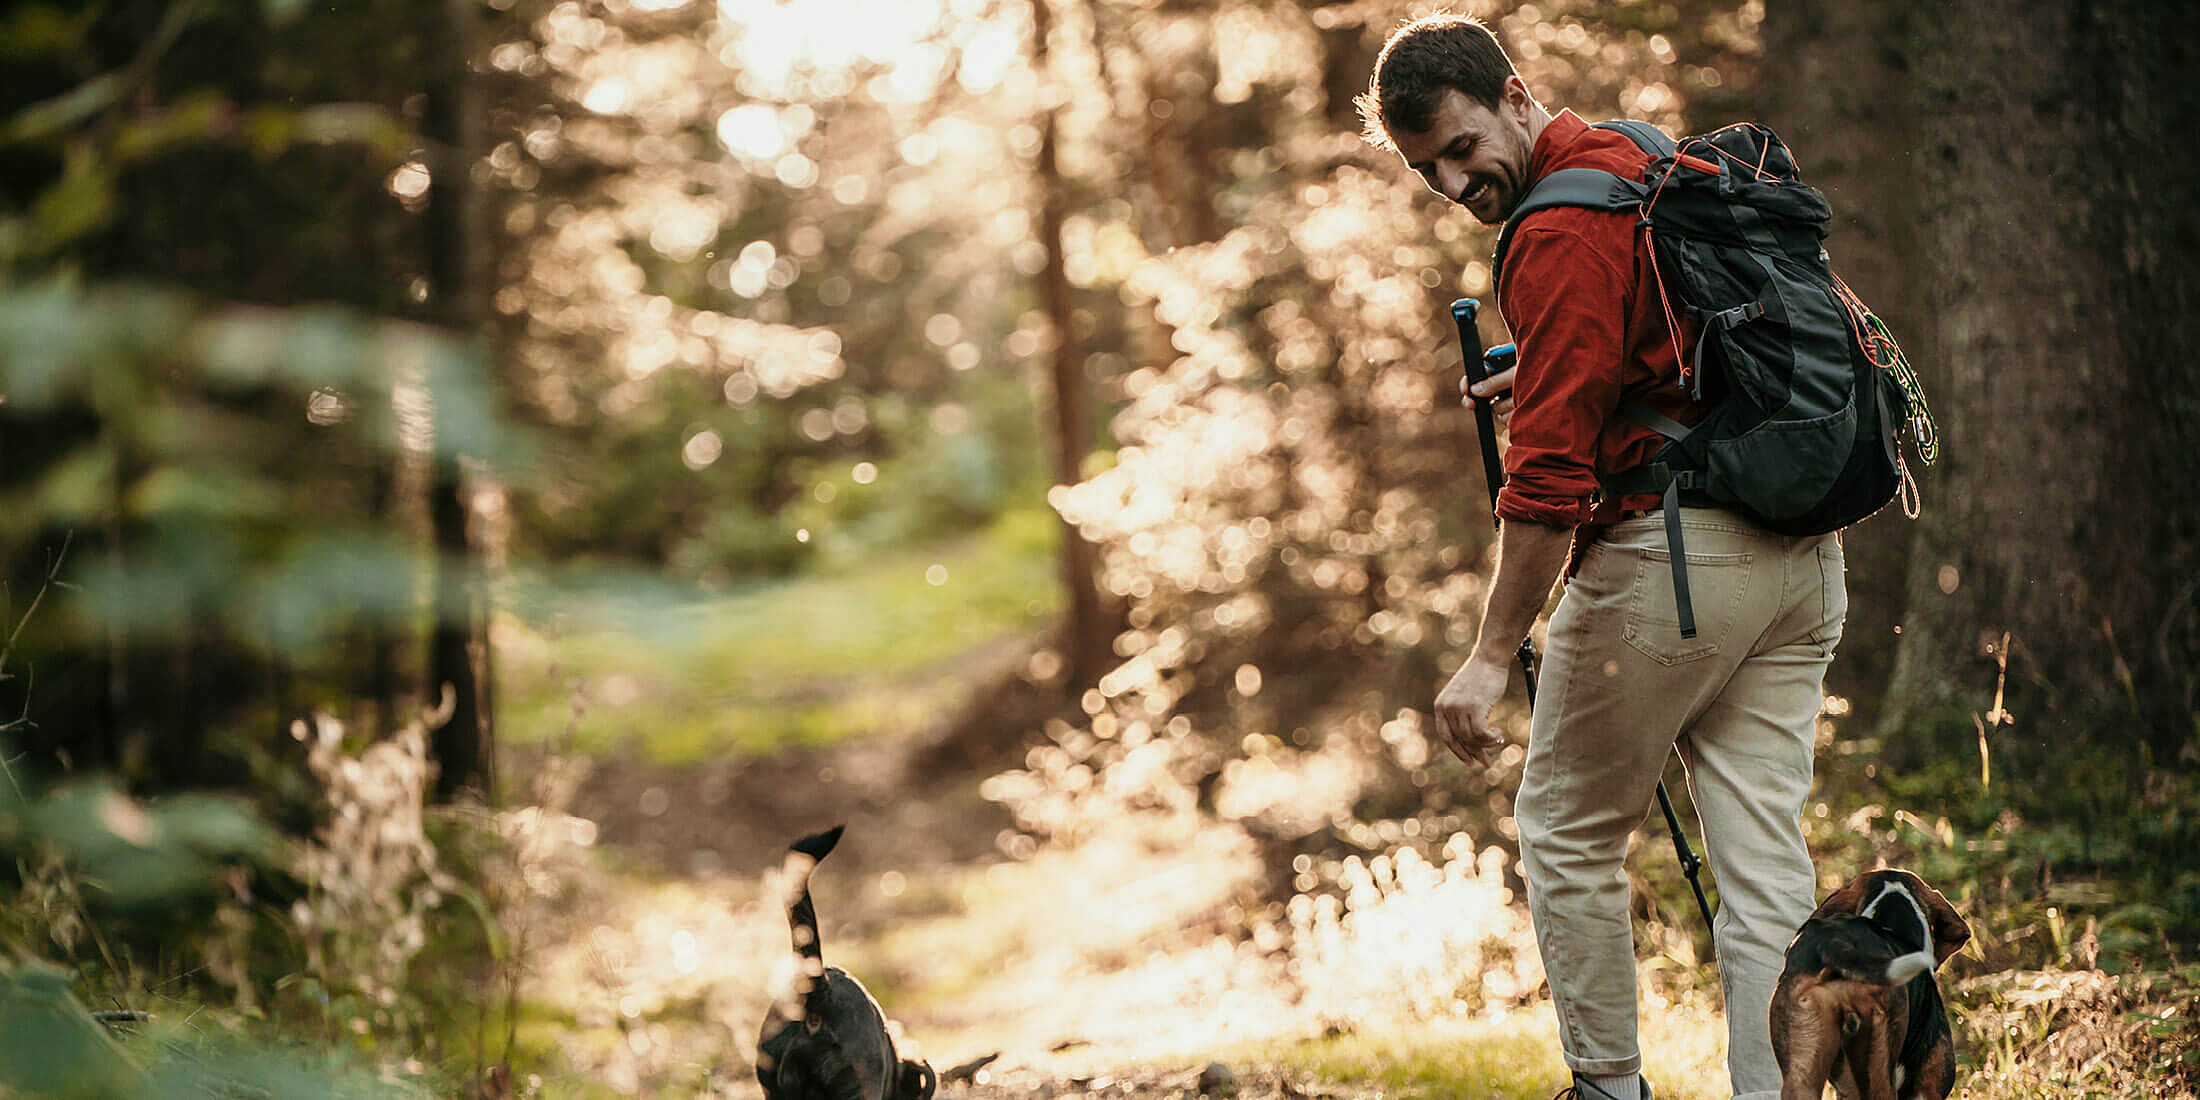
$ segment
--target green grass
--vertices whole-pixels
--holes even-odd
[[[1511,1019],[1450,1026],[1423,1025],[1379,1034],[1343,1034],[1292,1043],[1259,1043],[1241,1052],[1247,1061],[1280,1067],[1333,1084],[1380,1088],[1384,1094],[1402,1097],[1441,1097],[1546,1100],[1566,1077],[1553,1044],[1524,1020]]]
[[[500,623],[499,673],[506,691],[502,734],[516,743],[542,743],[574,726],[572,748],[594,752],[636,748],[656,763],[675,765],[713,756],[767,753],[787,746],[813,746],[909,726],[952,709],[971,687],[956,666],[991,644],[1031,632],[1057,615],[1062,603],[1054,556],[1056,528],[1046,512],[1015,512],[972,536],[933,546],[891,551],[848,569],[655,610],[623,629],[595,628],[564,635],[535,623]],[[571,720],[576,691],[588,702],[577,724]]]
[[[1560,1057],[1550,1008],[1541,1004],[1495,1017],[1469,1020],[1414,1021],[1306,1040],[1249,1044],[1225,1058],[1284,1070],[1288,1075],[1356,1089],[1372,1089],[1386,1097],[1473,1100],[1546,1100],[1569,1079]],[[1722,1049],[1723,1023],[1709,1012],[1672,1006],[1664,1019],[1648,1019],[1643,1037],[1644,1071],[1662,1100],[1717,1100],[1728,1095]]]

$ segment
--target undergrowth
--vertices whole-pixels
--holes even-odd
[[[590,838],[589,825],[560,813],[558,769],[537,776],[537,803],[504,814],[474,804],[434,808],[427,800],[431,771],[422,722],[372,743],[357,742],[326,716],[296,726],[318,804],[309,835],[275,838],[248,806],[186,797],[142,803],[94,782],[0,800],[0,846],[12,854],[13,887],[0,895],[0,1094],[83,1096],[494,1096],[527,1094],[512,1078],[514,1008],[520,999],[528,935],[569,879],[561,870]],[[63,814],[72,803],[89,804],[89,815]],[[253,841],[213,847],[224,835]],[[229,815],[209,823],[210,804]]]
[[[1879,863],[1911,868],[1949,897],[1967,917],[1973,941],[1941,970],[1972,1097],[2190,1097],[2200,1086],[2200,783],[2189,761],[2162,768],[2146,754],[2141,738],[2092,737],[2045,743],[1957,715],[1921,725],[1900,757],[1924,762],[1901,768],[1879,763],[1889,756],[1875,739],[1831,737],[1821,765],[1821,812],[1807,822],[1823,879],[1836,882]]]

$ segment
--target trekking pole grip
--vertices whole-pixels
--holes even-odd
[[[1489,364],[1476,320],[1479,309],[1478,300],[1471,298],[1460,298],[1451,303],[1451,312],[1456,324],[1464,358],[1463,369],[1469,383],[1481,381],[1490,375]],[[1504,479],[1502,463],[1496,447],[1495,423],[1491,397],[1475,397],[1474,410],[1486,481],[1494,510]]]

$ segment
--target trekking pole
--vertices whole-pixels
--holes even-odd
[[[1516,347],[1509,343],[1484,351],[1476,319],[1480,303],[1474,298],[1463,298],[1453,301],[1451,308],[1465,356],[1465,370],[1471,382],[1479,382],[1498,372],[1496,364],[1516,358]],[[1681,865],[1709,931],[1712,925],[1713,911],[1699,878],[1702,861],[1691,848],[1661,776],[1656,793]],[[1474,407],[1485,474],[1494,510],[1505,477],[1495,438],[1494,397],[1476,397]],[[1536,694],[1539,657],[1531,637],[1523,639],[1517,654],[1532,708]]]

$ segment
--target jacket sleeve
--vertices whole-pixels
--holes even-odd
[[[1515,406],[1505,460],[1507,482],[1497,501],[1498,517],[1561,527],[1577,527],[1589,518],[1598,484],[1595,467],[1598,436],[1617,411],[1621,399],[1625,317],[1630,296],[1629,277],[1590,240],[1570,229],[1540,224],[1522,227],[1509,245],[1504,280],[1504,311],[1519,351],[1514,389]]]

